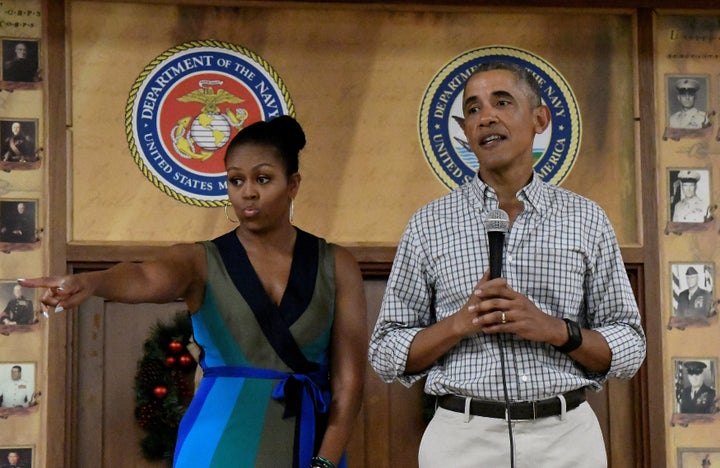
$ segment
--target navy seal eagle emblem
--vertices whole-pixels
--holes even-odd
[[[462,107],[462,94],[465,82],[477,67],[484,62],[501,60],[515,63],[528,69],[539,82],[543,101],[549,107],[552,116],[550,125],[544,133],[536,136],[533,146],[533,167],[543,180],[558,185],[566,178],[573,166],[579,151],[581,136],[581,120],[577,102],[571,88],[561,74],[545,60],[525,50],[507,46],[491,46],[471,50],[461,54],[443,66],[431,81],[421,102],[419,114],[419,137],[426,160],[439,180],[450,190],[472,179],[478,170],[478,161],[470,149],[461,126],[463,118]]]

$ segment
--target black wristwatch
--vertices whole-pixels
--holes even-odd
[[[567,326],[568,336],[568,340],[561,346],[554,346],[555,349],[563,353],[568,353],[573,351],[580,347],[583,341],[583,339],[580,327],[578,323],[569,319],[565,318],[563,319]]]

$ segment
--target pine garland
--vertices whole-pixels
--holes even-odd
[[[197,364],[188,351],[192,329],[188,311],[177,312],[172,322],[168,323],[158,321],[144,344],[144,356],[138,361],[134,387],[136,396],[135,413],[136,420],[146,433],[141,442],[142,453],[145,458],[152,461],[164,459],[169,460],[173,455],[179,424],[192,398],[194,390],[194,375]]]

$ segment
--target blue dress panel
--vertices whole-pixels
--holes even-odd
[[[298,229],[288,283],[279,307],[274,304],[265,291],[243,247],[234,231],[204,243],[207,255],[207,281],[202,306],[191,317],[195,342],[201,347],[200,365],[203,370],[203,378],[180,425],[173,466],[177,468],[284,467],[307,467],[322,439],[330,400],[328,380],[329,352],[335,300],[335,273],[333,247],[323,240]]]

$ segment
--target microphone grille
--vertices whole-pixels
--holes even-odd
[[[489,212],[485,219],[484,223],[485,227],[488,232],[500,232],[504,233],[508,232],[509,228],[509,216],[504,210],[500,209],[494,209]]]

